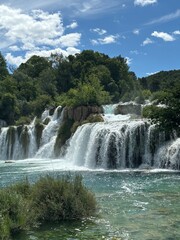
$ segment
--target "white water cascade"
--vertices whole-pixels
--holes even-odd
[[[57,158],[59,153],[63,156],[64,163],[68,163],[72,166],[78,166],[93,169],[114,169],[137,168],[155,168],[180,169],[180,138],[167,136],[164,132],[160,132],[155,125],[151,125],[148,121],[140,118],[135,119],[134,115],[120,115],[122,114],[115,115],[114,112],[117,105],[108,105],[104,106],[104,114],[102,114],[105,122],[90,123],[84,124],[78,128],[74,134],[67,142],[62,152],[55,153],[55,146],[59,148],[57,144],[58,128],[62,126],[64,110],[60,107],[56,108],[52,115],[49,110],[45,110],[42,116],[41,121],[38,125],[36,119],[29,125],[20,126],[2,127],[0,130],[0,160],[15,160],[31,158],[36,160],[41,159]]]
[[[42,114],[42,122],[47,120],[48,122],[46,125],[42,123],[40,124],[41,129],[39,133],[38,129],[38,125],[35,124],[36,120],[35,118],[30,125],[18,126],[19,127],[13,126],[9,127],[1,128],[0,133],[0,160],[15,160],[29,158],[54,158],[54,146],[59,126],[60,127],[63,116],[63,110],[59,107],[55,109],[53,116],[51,116],[47,110]]]
[[[149,168],[153,167],[160,168],[166,168],[179,169],[180,157],[179,159],[180,149],[175,142],[176,149],[176,154],[173,155],[173,159],[168,161],[166,158],[171,159],[172,154],[170,150],[166,151],[166,137],[164,133],[157,131],[155,125],[151,125],[148,122],[141,119],[130,119],[131,115],[114,115],[115,105],[104,106],[104,122],[98,123],[86,124],[78,128],[69,143],[66,156],[65,157],[67,161],[71,161],[75,165],[83,166],[89,168],[117,169],[132,168]],[[167,152],[166,157],[161,155],[159,149],[164,148],[163,153]],[[170,146],[171,149],[175,149],[175,146]],[[163,160],[159,157],[163,156]],[[164,160],[167,164],[163,164]]]

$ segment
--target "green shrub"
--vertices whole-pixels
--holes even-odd
[[[28,229],[44,222],[59,222],[63,220],[78,220],[85,217],[88,217],[94,214],[96,210],[96,201],[93,194],[90,192],[83,186],[81,176],[76,176],[73,180],[66,176],[62,179],[55,179],[49,176],[47,176],[39,179],[35,184],[31,185],[27,180],[23,182],[14,185],[0,190],[0,235],[1,239],[9,239],[17,233],[23,230],[27,230]]]
[[[87,217],[94,213],[96,207],[96,203],[94,197],[82,184],[82,177],[76,176],[73,182],[67,177],[61,180],[55,179],[51,177],[42,178],[33,186],[32,193],[33,200],[32,203],[32,208],[36,211],[38,215],[38,219],[40,222],[55,221],[78,219],[80,219],[83,217]]]

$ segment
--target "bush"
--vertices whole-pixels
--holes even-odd
[[[14,185],[0,190],[0,233],[1,239],[10,239],[16,233],[30,228],[44,222],[59,222],[63,220],[78,220],[85,217],[88,217],[94,214],[96,210],[96,202],[93,194],[84,187],[82,183],[82,179],[80,176],[76,176],[74,179],[70,179],[70,177],[65,177],[62,179],[55,179],[49,176],[47,176],[39,179],[36,183],[32,185],[27,181],[20,183]]]

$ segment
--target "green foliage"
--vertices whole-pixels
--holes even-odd
[[[16,126],[21,125],[30,124],[31,123],[31,119],[29,117],[25,116],[21,116],[15,123],[15,125],[18,125]]]
[[[14,123],[14,119],[15,119],[17,113],[18,115],[19,111],[19,110],[17,106],[17,100],[16,96],[13,95],[9,93],[6,93],[2,95],[0,101],[0,105],[1,119],[5,120],[8,124],[12,124]]]
[[[123,99],[134,99],[139,91],[139,87],[138,82],[134,73],[130,72],[125,59],[120,56],[112,58],[104,54],[90,50],[85,50],[80,53],[73,56],[64,57],[58,54],[52,55],[49,59],[37,56],[32,56],[27,62],[22,64],[14,71],[12,75],[6,74],[7,69],[5,59],[0,54],[0,62],[2,59],[2,66],[6,73],[2,72],[3,76],[0,80],[0,91],[4,94],[0,96],[0,114],[9,124],[13,124],[21,117],[29,117],[31,120],[36,114],[39,117],[46,107],[51,106],[55,107],[60,104],[69,106],[90,105],[97,105],[106,104],[111,102],[117,102]],[[3,95],[10,94],[16,99],[12,117],[8,108],[8,113],[7,115],[6,107],[9,101],[7,98],[3,100]],[[1,75],[1,67],[0,69],[0,77]],[[7,99],[7,104],[5,102]]]
[[[52,65],[50,63],[46,58],[37,56],[33,55],[35,56],[33,56],[25,63],[23,63],[19,66],[18,71],[22,72],[23,73],[32,78],[34,78],[39,77],[40,73],[47,68],[48,68]]]
[[[30,103],[30,106],[31,112],[33,115],[34,116],[40,117],[42,112],[43,112],[45,108],[50,106],[53,105],[53,101],[51,97],[47,95],[43,94],[44,95],[39,95],[35,100]]]
[[[31,185],[27,180],[21,183],[18,183],[14,185],[0,190],[0,235],[1,239],[11,239],[17,233],[23,230],[26,230],[43,223],[44,222],[59,222],[63,220],[78,220],[85,217],[88,217],[95,214],[96,208],[96,202],[93,194],[84,187],[82,183],[82,179],[80,176],[76,176],[74,179],[70,179],[70,177],[65,177],[62,179],[57,179],[47,176],[39,179],[35,184]]]
[[[155,74],[151,75],[147,77],[140,78],[139,80],[140,84],[143,89],[148,89],[152,92],[164,90],[168,90],[167,89],[177,86],[175,85],[180,83],[180,70],[173,70],[171,71],[162,71]]]
[[[104,91],[98,79],[93,75],[91,75],[89,81],[86,83],[79,83],[77,87],[78,88],[70,89],[65,96],[64,94],[62,99],[60,99],[62,105],[65,105],[75,107],[83,105],[85,106],[92,105],[99,105],[107,103],[111,102],[110,101],[110,97],[108,93],[109,92]]]
[[[9,75],[7,68],[6,62],[4,58],[1,53],[0,51],[0,82],[2,80]]]
[[[80,176],[76,176],[73,182],[67,177],[60,181],[51,177],[41,178],[33,188],[32,195],[33,200],[32,207],[38,215],[38,220],[41,222],[49,222],[56,221],[54,222],[65,220],[82,219],[80,218],[91,216],[94,212],[96,208],[96,203],[94,197],[82,184],[82,179]]]
[[[153,122],[157,124],[162,128],[168,131],[171,131],[176,130],[179,134],[180,130],[180,85],[172,89],[173,90],[158,92],[155,97],[158,104],[164,104],[161,106],[153,106],[155,105],[145,107],[143,111],[143,116],[146,117],[151,118]]]

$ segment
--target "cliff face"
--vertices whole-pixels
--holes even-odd
[[[96,106],[81,106],[74,108],[70,107],[66,107],[64,110],[64,114],[63,119],[65,122],[67,119],[72,120],[75,122],[81,122],[87,119],[89,115],[94,114],[98,114],[103,113],[103,111],[102,107]]]

